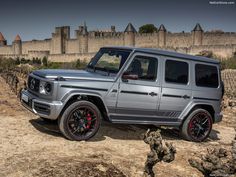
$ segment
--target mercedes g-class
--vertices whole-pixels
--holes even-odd
[[[178,127],[184,138],[193,141],[202,141],[206,139],[211,131],[213,123],[221,121],[222,117],[220,105],[223,92],[223,85],[220,75],[220,68],[219,61],[205,57],[195,56],[173,52],[153,49],[125,47],[103,47],[98,52],[91,60],[88,64],[86,70],[54,70],[50,69],[33,71],[28,78],[27,88],[21,92],[21,102],[27,108],[44,119],[58,120],[59,129],[65,137],[71,140],[87,140],[96,134],[100,126],[102,118],[113,123],[162,125]]]

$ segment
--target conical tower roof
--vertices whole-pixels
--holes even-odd
[[[166,31],[166,29],[164,25],[162,23],[160,27],[159,26],[159,31]]]
[[[0,31],[0,41],[6,41],[2,33]]]
[[[197,23],[193,30],[194,31],[203,31],[203,30],[199,23]]]
[[[16,36],[14,41],[21,41],[21,39],[19,35]]]
[[[129,23],[126,28],[124,32],[137,32],[133,25],[130,23]]]

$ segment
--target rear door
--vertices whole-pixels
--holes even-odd
[[[161,100],[159,108],[158,114],[164,118],[173,119],[173,120],[177,119],[186,106],[189,104],[192,97],[191,81],[191,74],[192,76],[191,67],[191,61],[184,60],[172,58],[164,58],[163,63],[164,72],[163,75],[161,96]]]
[[[113,118],[113,122],[116,119],[121,119],[122,121],[133,122],[146,121],[146,122],[155,120],[157,109],[159,102],[160,90],[161,92],[160,86],[160,82],[158,77],[160,73],[160,68],[157,56],[139,53],[135,53],[130,62],[125,69],[125,72],[129,72],[129,74],[138,75],[138,78],[135,80],[129,79],[125,80],[120,77],[119,86],[119,90],[116,109],[116,114]]]

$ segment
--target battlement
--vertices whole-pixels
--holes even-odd
[[[185,53],[195,54],[203,50],[210,50],[218,55],[227,56],[234,55],[236,47],[236,32],[225,32],[220,30],[206,31],[206,33],[199,23],[194,27],[192,31],[186,32],[172,32],[167,30],[164,25],[160,25],[158,31],[153,33],[139,33],[130,22],[124,30],[125,31],[116,31],[116,26],[111,26],[110,29],[97,29],[88,31],[85,22],[84,25],[78,27],[75,31],[75,35],[71,38],[70,33],[70,26],[64,26],[56,27],[50,38],[41,40],[22,41],[18,34],[12,44],[7,46],[7,42],[2,33],[0,33],[0,55],[4,56],[17,56],[28,55],[29,59],[35,56],[41,57],[44,56],[55,59],[59,56],[63,56],[71,59],[76,55],[85,55],[88,53],[94,53],[101,47],[110,45],[125,46],[147,47],[152,48],[162,48],[162,49],[179,51]]]

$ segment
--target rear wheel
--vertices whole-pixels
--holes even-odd
[[[200,142],[205,140],[209,135],[212,129],[212,123],[213,125],[212,117],[209,112],[203,109],[199,109],[195,110],[191,113],[190,114],[184,122],[181,129],[182,133],[182,134],[184,137],[186,139],[190,141]]]
[[[87,140],[94,136],[97,132],[100,126],[101,120],[101,114],[98,108],[93,103],[86,101],[77,101],[79,102],[72,103],[64,112],[60,119],[58,120],[59,128],[63,135],[67,138],[71,140],[81,141],[82,140]]]

